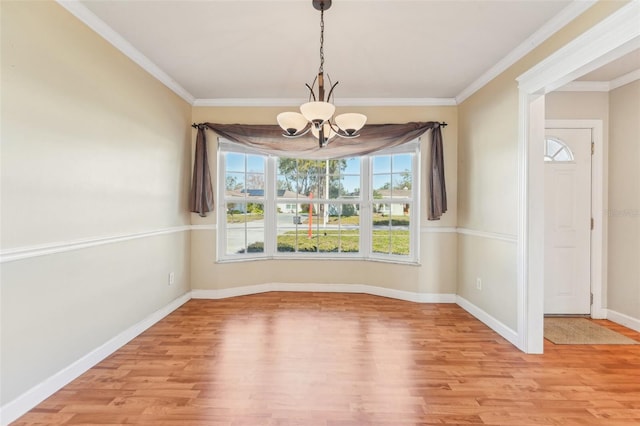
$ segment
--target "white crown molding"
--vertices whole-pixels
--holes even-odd
[[[614,80],[609,83],[610,87],[610,90],[613,90],[630,83],[635,81],[640,80],[640,69],[638,69],[622,76]]]
[[[610,88],[610,83],[607,81],[573,81],[555,90],[557,92],[609,92]]]
[[[458,94],[455,99],[458,105],[461,103],[530,52],[597,2],[596,0],[575,0],[566,7],[517,47],[495,65],[488,70],[472,83]]]
[[[55,0],[64,8],[115,47],[150,74],[187,102],[192,105],[195,98],[185,89],[159,67],[144,55],[108,25],[87,8],[78,0]]]
[[[261,284],[221,289],[193,289],[191,294],[193,299],[219,299],[277,291],[288,292],[316,292],[339,293],[360,293],[392,298],[407,301],[419,303],[456,303],[456,294],[422,293],[390,289],[370,285],[358,284],[334,284],[312,283],[266,283]]]
[[[517,332],[510,328],[500,321],[487,313],[487,312],[478,307],[464,298],[458,295],[456,298],[456,304],[461,307],[508,341],[515,346],[517,346],[518,340],[518,336]]]
[[[191,299],[191,293],[187,292],[160,309],[154,312],[141,321],[128,328],[97,348],[91,351],[76,361],[51,376],[0,408],[0,424],[7,425],[21,416],[66,385],[87,371],[175,310]]]
[[[395,106],[405,107],[410,106],[422,107],[425,106],[456,106],[457,104],[455,98],[340,98],[335,101],[335,106],[356,107],[372,107]]]
[[[118,243],[131,240],[168,234],[192,230],[190,225],[166,228],[150,231],[117,235],[113,236],[101,237],[70,241],[60,242],[16,248],[4,250],[0,252],[0,263],[4,263],[53,254],[66,252],[109,244]]]
[[[306,98],[295,99],[291,98],[221,98],[216,98],[214,99],[195,99],[193,103],[193,107],[293,107],[298,106],[308,101]]]
[[[540,44],[557,31],[591,6],[596,0],[576,0],[569,5],[510,53],[461,92],[454,98],[344,98],[336,100],[336,106],[352,107],[415,106],[419,107],[430,106],[456,106],[462,102]],[[191,105],[199,107],[275,107],[298,106],[307,99],[238,99],[234,98],[222,99],[197,99],[159,67],[138,50],[119,34],[87,8],[78,0],[55,0],[63,7],[94,31]]]
[[[499,233],[480,231],[471,229],[463,228],[457,228],[458,234],[467,235],[488,239],[497,240],[512,243],[517,243],[517,235]]]
[[[341,98],[335,100],[334,104],[338,107],[367,107],[404,106],[457,106],[456,99],[452,98]],[[308,101],[308,99],[274,98],[252,99],[222,98],[220,99],[195,99],[192,106],[201,107],[290,107],[297,108],[299,105]]]
[[[640,19],[640,1],[632,1],[627,4],[594,26],[587,32],[572,41],[518,77],[519,89],[527,94],[542,93],[547,93],[565,85],[579,77],[600,67],[614,59],[618,58],[640,47],[640,27],[637,23]],[[610,46],[620,46],[612,51]]]
[[[573,81],[555,90],[557,91],[566,92],[608,92],[635,81],[640,80],[640,68],[610,81]]]

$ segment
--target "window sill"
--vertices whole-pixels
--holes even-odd
[[[217,259],[215,263],[220,264],[237,263],[241,263],[257,261],[353,261],[370,262],[385,263],[410,266],[422,266],[419,260],[405,260],[390,258],[369,257],[353,256],[339,256],[322,256],[306,257],[300,256],[285,255],[281,256],[270,256],[246,258],[231,258]]]

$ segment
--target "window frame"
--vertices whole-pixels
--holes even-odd
[[[301,199],[278,198],[277,192],[278,184],[277,156],[258,152],[218,137],[216,198],[217,202],[216,262],[224,263],[271,259],[286,260],[354,260],[375,261],[406,264],[420,264],[420,236],[421,154],[419,138],[396,147],[356,158],[360,161],[360,191],[357,199],[331,198],[328,193],[324,199],[312,201],[317,205],[318,201],[325,201],[327,205],[336,204],[359,204],[359,252],[277,252],[278,225],[277,220],[277,209],[279,204],[299,203]],[[226,195],[226,155],[229,152],[241,154],[262,156],[264,160],[265,180],[264,195],[261,199],[264,207],[264,251],[248,253],[227,253],[227,205],[229,199]],[[395,154],[411,154],[412,184],[410,196],[388,201],[388,205],[394,203],[409,204],[409,255],[373,252],[373,208],[377,201],[373,197],[373,166],[374,156],[391,156]],[[245,169],[244,174],[251,172]]]
[[[412,185],[410,197],[401,197],[396,200],[391,199],[387,204],[409,204],[409,242],[410,256],[387,253],[373,252],[373,224],[368,231],[367,252],[368,258],[372,260],[397,262],[400,263],[419,263],[419,246],[420,230],[419,226],[420,218],[420,149],[419,138],[397,149],[384,150],[377,153],[373,153],[368,156],[368,172],[369,176],[368,183],[368,208],[366,209],[369,214],[368,223],[372,223],[373,217],[373,210],[374,204],[378,204],[374,198],[373,191],[374,169],[373,165],[375,157],[382,156],[392,156],[395,154],[412,154],[411,162],[412,168]],[[389,173],[391,177],[391,183],[393,186],[393,157],[391,160],[391,169]]]

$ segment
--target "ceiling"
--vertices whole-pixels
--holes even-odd
[[[496,67],[515,61],[553,32],[550,28],[560,26],[593,3],[564,0],[461,1],[441,0],[334,0],[331,8],[325,12],[325,72],[332,80],[340,82],[334,94],[338,105],[341,99],[364,100],[459,99],[483,78],[487,81]],[[304,99],[309,95],[304,83],[311,84],[319,68],[320,12],[313,8],[310,0],[210,0],[206,1],[136,0],[82,0],[73,7],[84,8],[85,22],[94,20],[93,29],[107,23],[106,30],[122,37],[129,50],[159,70],[172,85],[193,101],[269,101],[288,99]]]

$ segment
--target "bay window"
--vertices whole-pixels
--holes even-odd
[[[418,261],[419,183],[419,144],[417,140],[388,151],[382,151],[371,155],[344,159],[314,160],[283,158],[256,153],[221,139],[218,154],[218,230],[218,261],[227,261],[272,258],[299,258],[366,259],[414,263]]]

